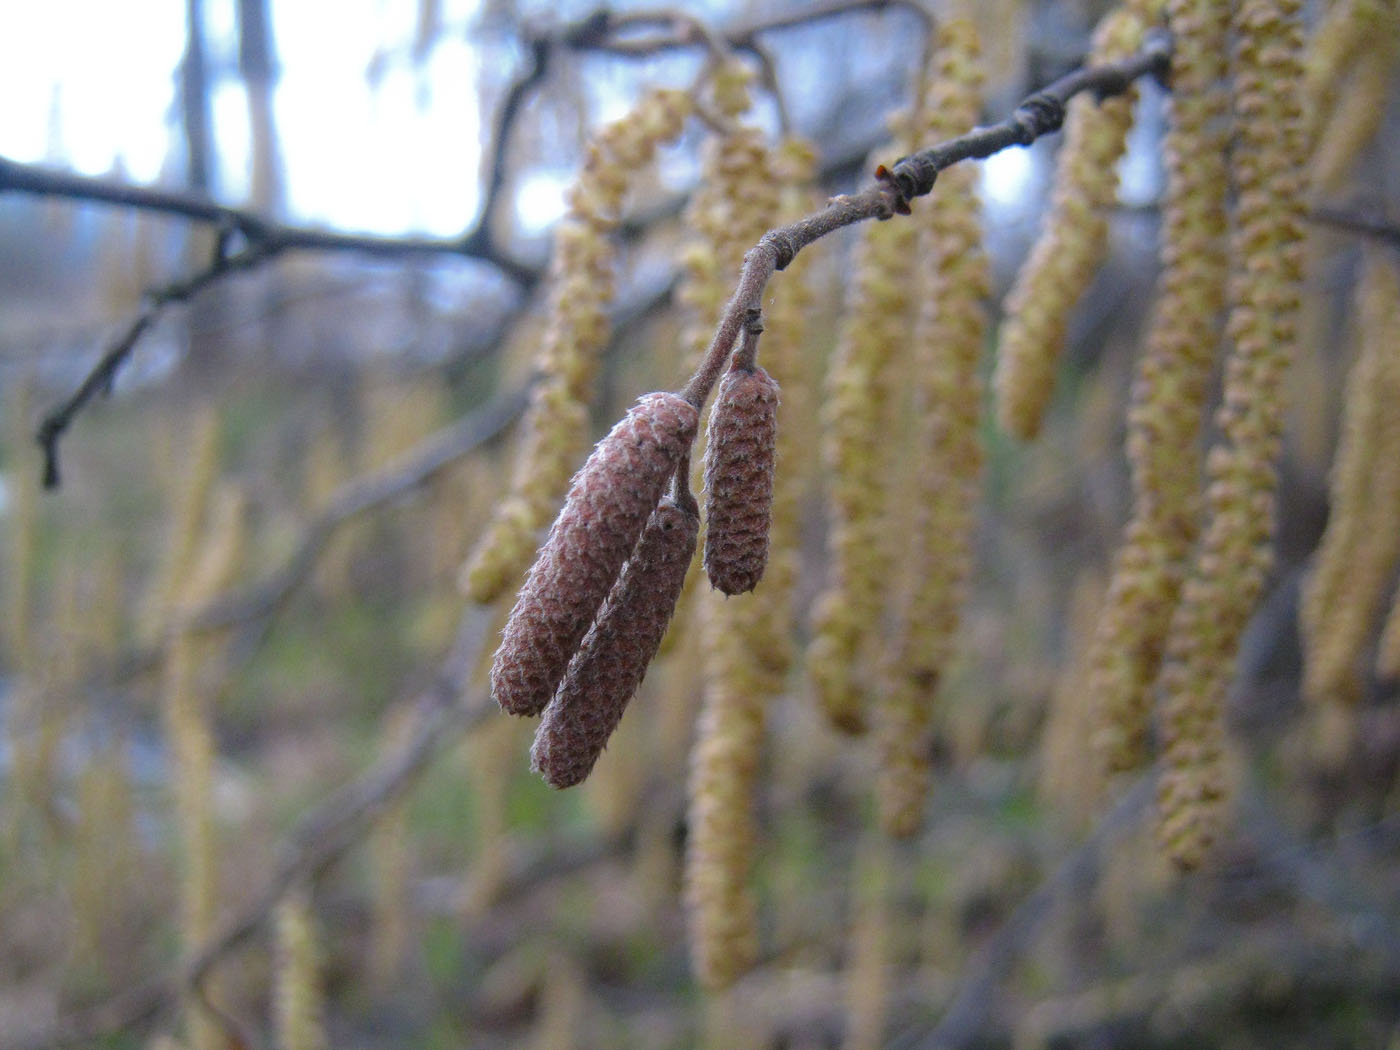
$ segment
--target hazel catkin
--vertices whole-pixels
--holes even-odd
[[[704,557],[705,569],[713,586],[729,596],[753,590],[763,575],[767,558],[772,507],[779,396],[779,386],[761,366],[751,369],[735,365],[723,377],[709,422],[704,478],[707,497],[707,535]]]
[[[585,780],[621,719],[627,704],[638,688],[670,622],[696,544],[699,525],[698,510],[689,497],[683,502],[666,497],[651,514],[643,533],[580,648],[571,661],[552,703],[545,710],[531,751],[532,765],[551,786],[565,788]]]
[[[505,629],[491,669],[492,692],[499,705],[511,714],[536,715],[549,703],[574,654],[637,541],[666,484],[694,438],[698,424],[698,410],[683,398],[669,393],[646,394],[597,445],[572,482],[566,501],[520,592]]]

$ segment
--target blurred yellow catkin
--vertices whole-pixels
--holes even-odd
[[[1400,330],[1400,274],[1391,258],[1376,252],[1368,254],[1356,297],[1358,355],[1348,377],[1339,444],[1332,469],[1329,519],[1299,606],[1305,657],[1304,695],[1310,702],[1352,705],[1360,699],[1363,678],[1360,661],[1400,551],[1400,354],[1396,350],[1395,333]]]
[[[852,878],[848,948],[845,977],[846,1027],[843,1050],[879,1050],[883,1045],[892,983],[891,928],[892,857],[890,843],[880,835],[866,835],[856,856]]]
[[[464,566],[460,582],[470,599],[485,604],[518,584],[537,546],[537,533],[548,524],[587,445],[594,373],[609,338],[608,306],[613,296],[613,246],[608,236],[620,222],[623,199],[642,168],[651,163],[660,144],[679,136],[694,102],[684,91],[652,88],[628,115],[600,129],[588,146],[585,167],[568,197],[569,211],[557,228],[550,281],[549,320],[535,366],[538,374],[525,415],[520,449],[512,472],[510,494],[500,503],[489,527]]]
[[[869,638],[878,635],[887,582],[886,505],[886,473],[893,451],[884,423],[892,394],[890,373],[895,356],[910,344],[914,304],[910,260],[917,248],[918,230],[914,222],[892,222],[865,225],[856,251],[854,283],[827,378],[822,412],[824,465],[827,471],[831,521],[827,544],[829,580],[814,610],[813,639],[805,661],[819,704],[833,725],[845,733],[863,733],[868,727],[870,680],[866,649]]]
[[[1400,6],[1393,0],[1345,0],[1330,7],[1310,46],[1305,67],[1304,98],[1308,100],[1310,133],[1314,143],[1309,172],[1313,192],[1324,195],[1343,189],[1359,155],[1372,140],[1385,119],[1393,78],[1400,56]]]
[[[1261,593],[1271,560],[1277,458],[1283,421],[1283,377],[1292,356],[1301,286],[1302,161],[1306,148],[1297,88],[1302,76],[1302,32],[1299,0],[1246,0],[1233,11],[1232,26],[1237,42],[1233,63],[1234,147],[1231,160],[1238,201],[1232,257],[1228,334],[1232,342],[1217,422],[1222,437],[1207,458],[1207,522],[1170,628],[1160,681],[1164,763],[1158,790],[1158,842],[1180,869],[1198,867],[1218,835],[1225,815],[1224,697],[1233,676],[1239,643]]]
[[[321,968],[321,950],[310,890],[304,885],[289,891],[277,905],[275,911],[276,963],[274,1006],[277,1050],[326,1050],[329,1042],[325,1028]]]
[[[912,375],[913,441],[903,455],[911,468],[907,483],[914,505],[909,535],[896,535],[895,555],[907,591],[894,629],[887,690],[877,711],[880,763],[876,791],[881,823],[887,833],[907,838],[920,828],[929,788],[933,703],[943,669],[950,658],[970,570],[982,454],[978,427],[983,400],[979,364],[987,330],[985,300],[990,287],[973,166],[961,165],[942,173],[935,191],[915,208],[921,263],[915,289],[917,300]],[[977,124],[981,103],[980,45],[973,22],[954,18],[941,25],[922,113],[921,141],[933,143],[958,135]]]
[[[1117,168],[1131,123],[1136,91],[1100,101],[1082,95],[1071,100],[1057,166],[1050,212],[1040,235],[1005,302],[1006,319],[1001,328],[994,381],[999,422],[1004,430],[1023,441],[1037,436],[1054,383],[1055,370],[1065,343],[1069,318],[1102,261],[1108,238],[1107,210],[1115,203],[1118,183]],[[1091,58],[1095,63],[1120,59],[1138,50],[1144,25],[1136,11],[1124,7],[1106,14],[1095,32]]]
[[[1226,162],[1229,99],[1224,86],[1227,69],[1229,5],[1215,0],[1172,0],[1168,7],[1174,38],[1169,123],[1163,146],[1168,182],[1163,206],[1158,294],[1132,391],[1127,442],[1133,489],[1132,513],[1115,561],[1105,606],[1088,657],[1092,669],[1089,683],[1097,713],[1094,741],[1106,770],[1131,770],[1147,760],[1152,687],[1189,555],[1199,528],[1201,436],[1210,377],[1217,354],[1228,267],[1226,196],[1229,189]]]

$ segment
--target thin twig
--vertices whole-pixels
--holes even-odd
[[[1355,214],[1334,206],[1320,206],[1311,209],[1306,216],[1310,221],[1350,233],[1354,233],[1380,242],[1400,250],[1400,225],[1383,219]]]
[[[802,248],[839,229],[871,218],[884,219],[908,212],[911,199],[930,193],[939,172],[962,160],[986,158],[1011,146],[1026,146],[1061,127],[1069,99],[1088,91],[1101,100],[1124,92],[1135,80],[1146,75],[1165,76],[1171,57],[1171,41],[1165,33],[1153,32],[1138,53],[1124,60],[1081,68],[1027,97],[1005,121],[975,130],[877,169],[877,183],[859,194],[834,197],[823,209],[791,224],[769,231],[745,257],[737,288],[726,307],[702,363],[680,394],[694,405],[703,407],[751,310],[760,309],[765,288],[774,272],[785,268]]]

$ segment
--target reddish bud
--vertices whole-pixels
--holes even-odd
[[[680,396],[667,393],[646,394],[596,447],[572,482],[566,501],[520,592],[490,670],[493,695],[501,707],[511,714],[536,715],[549,703],[573,656],[619,573],[680,460],[694,439],[698,423],[698,411]]]
[[[566,788],[586,779],[617,725],[655,655],[672,617],[696,543],[699,523],[694,504],[684,509],[668,496],[656,509],[587,636],[572,661],[552,703],[545,710],[532,749],[532,764],[554,788]]]
[[[707,500],[707,535],[703,561],[712,586],[731,596],[752,590],[763,575],[767,557],[772,506],[779,397],[779,385],[762,369],[731,368],[722,380],[710,418],[704,477]]]

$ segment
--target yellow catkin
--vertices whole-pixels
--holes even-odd
[[[1164,151],[1168,182],[1163,206],[1160,286],[1133,388],[1127,442],[1133,489],[1132,511],[1115,562],[1105,606],[1088,657],[1092,669],[1089,684],[1097,711],[1094,741],[1104,767],[1112,771],[1135,768],[1146,761],[1153,684],[1187,560],[1199,529],[1201,433],[1211,372],[1220,342],[1219,326],[1228,273],[1226,145],[1229,98],[1223,87],[1228,65],[1228,4],[1215,0],[1171,0],[1169,14],[1174,40],[1169,119]]]
[[[1037,795],[1045,807],[1064,816],[1068,825],[1082,826],[1090,820],[1104,783],[1099,764],[1085,760],[1084,745],[1094,725],[1093,695],[1089,688],[1089,649],[1102,604],[1104,583],[1097,571],[1085,570],[1075,581],[1066,615],[1067,657],[1059,672],[1050,699],[1041,740]]]
[[[1400,57],[1400,6],[1392,0],[1350,0],[1332,7],[1316,34],[1308,54],[1303,98],[1308,101],[1310,132],[1316,142],[1309,172],[1313,191],[1321,196],[1340,189],[1360,153],[1375,136],[1386,114],[1393,74]]]
[[[1233,65],[1235,130],[1232,166],[1238,198],[1228,332],[1232,342],[1217,421],[1222,438],[1207,458],[1207,522],[1170,628],[1160,680],[1164,765],[1158,787],[1158,843],[1179,868],[1199,866],[1220,830],[1225,800],[1223,701],[1234,670],[1239,643],[1263,587],[1269,565],[1278,454],[1283,418],[1283,377],[1292,355],[1301,285],[1301,165],[1304,137],[1296,87],[1301,77],[1302,34],[1298,0],[1246,0],[1235,8],[1232,23],[1237,42]]]
[[[952,648],[970,569],[982,451],[978,430],[983,390],[978,368],[987,328],[984,302],[989,290],[974,167],[964,164],[941,174],[936,191],[914,211],[920,234],[919,312],[913,335],[914,447],[904,452],[913,467],[907,486],[914,500],[913,528],[895,552],[910,590],[895,629],[888,691],[877,711],[881,759],[876,790],[881,824],[888,834],[907,838],[919,829],[929,788],[933,697]],[[973,22],[955,18],[941,25],[924,112],[923,141],[937,143],[977,124],[981,100],[980,46]]]
[[[276,1027],[276,1045],[279,1050],[324,1050],[329,1044],[325,1028],[321,970],[321,950],[309,888],[299,887],[289,892],[275,908],[276,968],[274,1000]]]
[[[411,879],[413,858],[407,799],[401,796],[385,806],[368,837],[371,890],[370,942],[368,963],[371,982],[380,990],[390,987],[400,971],[410,943]],[[400,705],[390,708],[382,721],[379,737],[384,755],[397,754],[406,744],[416,722],[412,707]]]
[[[200,407],[189,424],[191,432],[174,440],[175,448],[188,449],[188,463],[179,473],[173,490],[174,516],[162,561],[162,568],[143,621],[145,635],[158,634],[166,628],[168,615],[182,588],[195,558],[203,521],[222,453],[218,412],[213,402]]]
[[[844,1050],[878,1050],[883,1046],[891,984],[891,921],[890,906],[892,857],[890,844],[878,836],[868,836],[856,860],[849,937],[850,944],[845,979],[847,1027],[843,1044]]]
[[[654,88],[623,118],[602,128],[588,145],[585,167],[569,196],[569,212],[557,228],[551,274],[550,319],[537,360],[538,378],[524,417],[522,445],[513,469],[510,492],[464,567],[460,584],[475,602],[490,602],[518,583],[537,546],[537,533],[549,522],[588,443],[589,413],[597,364],[610,336],[607,306],[613,295],[613,247],[607,235],[617,227],[625,194],[661,144],[678,137],[694,103],[684,91]]]
[[[134,821],[135,807],[130,776],[123,749],[125,738],[117,737],[96,754],[80,773],[77,788],[77,821],[73,836],[73,864],[70,884],[73,907],[74,938],[73,957],[90,963],[95,970],[115,951],[124,950],[118,938],[123,931],[123,909],[117,904],[134,890],[138,859]]]
[[[163,718],[172,758],[172,786],[176,802],[180,867],[179,928],[185,950],[194,951],[213,931],[218,893],[218,866],[213,808],[214,743],[210,710],[211,688],[201,675],[210,648],[200,639],[178,629],[171,637],[164,668]],[[183,583],[179,605],[171,617],[177,625],[182,613],[195,608],[227,586],[239,568],[244,536],[245,500],[237,488],[217,488],[207,513],[208,525],[192,559],[194,563]],[[188,1016],[190,1042],[198,1050],[220,1046],[221,1034],[202,1009],[194,1008]]]
[[[690,926],[693,968],[700,983],[709,990],[725,989],[752,966],[757,956],[757,903],[749,882],[757,835],[753,808],[762,751],[765,698],[774,691],[773,675],[761,665],[745,638],[746,630],[756,627],[753,603],[708,592],[699,597],[706,653],[703,698],[689,780],[689,826],[685,871],[685,897]]]
[[[1304,696],[1312,702],[1356,703],[1362,690],[1360,659],[1400,551],[1400,353],[1396,352],[1395,333],[1400,325],[1400,274],[1390,259],[1375,253],[1369,256],[1357,293],[1359,353],[1348,378],[1341,435],[1331,476],[1329,520],[1299,607],[1305,657]]]
[[[892,222],[865,225],[857,250],[855,283],[827,380],[823,410],[823,459],[828,476],[831,524],[827,544],[830,579],[815,608],[813,640],[805,660],[820,706],[835,727],[846,733],[863,733],[868,727],[869,670],[865,665],[867,640],[878,635],[884,605],[888,558],[885,540],[886,472],[893,450],[883,426],[891,396],[890,370],[896,354],[909,344],[913,301],[910,260],[916,255],[918,230],[913,222]]]
[[[1082,95],[1070,101],[1049,215],[1037,241],[1006,300],[1006,320],[1001,328],[994,382],[1001,428],[1025,441],[1038,435],[1053,386],[1055,369],[1065,343],[1069,318],[1103,259],[1109,233],[1105,212],[1114,205],[1117,189],[1117,163],[1124,150],[1136,95],[1133,91],[1099,102]],[[1093,61],[1114,61],[1135,52],[1141,42],[1142,24],[1137,14],[1125,8],[1108,13],[1096,30],[1092,52]]]

